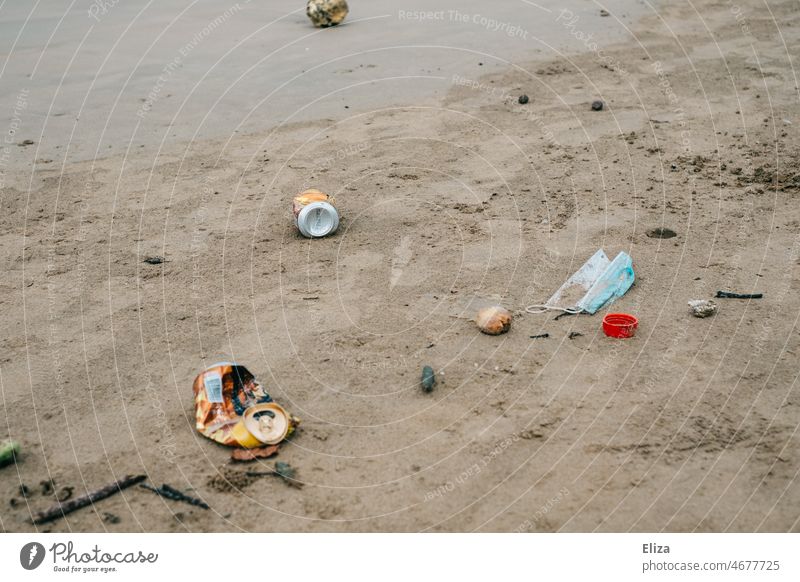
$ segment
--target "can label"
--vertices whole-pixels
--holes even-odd
[[[210,372],[205,374],[203,381],[207,399],[211,403],[223,403],[222,384],[222,376],[217,372]]]

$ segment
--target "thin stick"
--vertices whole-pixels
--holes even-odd
[[[205,509],[209,509],[209,506],[203,501],[197,498],[188,495],[174,488],[167,484],[162,484],[162,490],[163,490],[175,496],[175,498],[185,502]]]
[[[37,525],[49,522],[63,517],[70,513],[113,495],[124,489],[139,483],[146,479],[146,475],[128,475],[113,483],[89,493],[85,495],[63,503],[59,503],[44,511],[37,513],[33,520],[33,524]]]
[[[303,483],[295,479],[295,472],[292,467],[285,463],[278,462],[275,469],[269,469],[266,471],[247,471],[245,474],[250,477],[275,476],[280,477],[284,482],[293,487],[300,489],[303,487]]]
[[[553,321],[556,321],[563,317],[571,316],[573,315],[577,315],[577,313],[569,312],[565,311],[553,318]]]
[[[251,477],[272,476],[279,476],[278,472],[271,470],[266,471],[246,471],[246,475]]]
[[[147,489],[167,499],[184,502],[188,504],[206,509],[210,508],[208,504],[201,500],[190,496],[167,484],[163,484],[161,488],[156,488],[146,484],[141,484],[140,487]]]

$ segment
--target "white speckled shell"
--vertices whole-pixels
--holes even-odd
[[[306,11],[309,18],[316,27],[327,27],[337,25],[343,21],[348,13],[349,8],[346,0],[309,0],[307,4]]]
[[[702,318],[708,317],[715,314],[717,312],[718,308],[717,304],[712,300],[690,300],[688,303],[692,313],[695,317]]]

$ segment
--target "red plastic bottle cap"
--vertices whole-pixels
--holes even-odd
[[[628,338],[633,337],[638,326],[638,319],[632,315],[621,313],[611,313],[604,316],[602,324],[604,333],[609,337],[618,338]]]

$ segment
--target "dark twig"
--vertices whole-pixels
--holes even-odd
[[[128,475],[113,483],[82,496],[63,503],[59,503],[44,511],[37,513],[32,522],[37,525],[49,522],[63,517],[70,513],[113,495],[124,489],[142,482],[146,479],[146,475]]]
[[[286,463],[280,461],[275,463],[275,469],[269,469],[266,471],[247,471],[246,475],[250,477],[273,476],[277,476],[281,478],[289,485],[299,489],[303,487],[303,484],[295,478],[295,471],[291,466]]]
[[[555,321],[556,321],[563,317],[571,316],[573,315],[577,315],[577,313],[570,312],[566,312],[566,311],[558,315],[552,320]]]
[[[577,337],[583,336],[583,334],[582,333],[573,331],[574,332],[570,332],[568,339],[573,339]]]
[[[721,298],[744,299],[759,299],[763,298],[763,293],[747,294],[740,294],[729,292],[722,291],[718,291],[715,298]]]
[[[531,338],[529,339],[538,339],[549,338],[549,333],[544,333],[542,334],[528,336]]]
[[[153,492],[164,498],[176,501],[181,501],[204,509],[208,509],[210,508],[208,504],[201,500],[188,495],[174,488],[167,484],[163,484],[159,489],[146,484],[142,484],[139,486]]]

